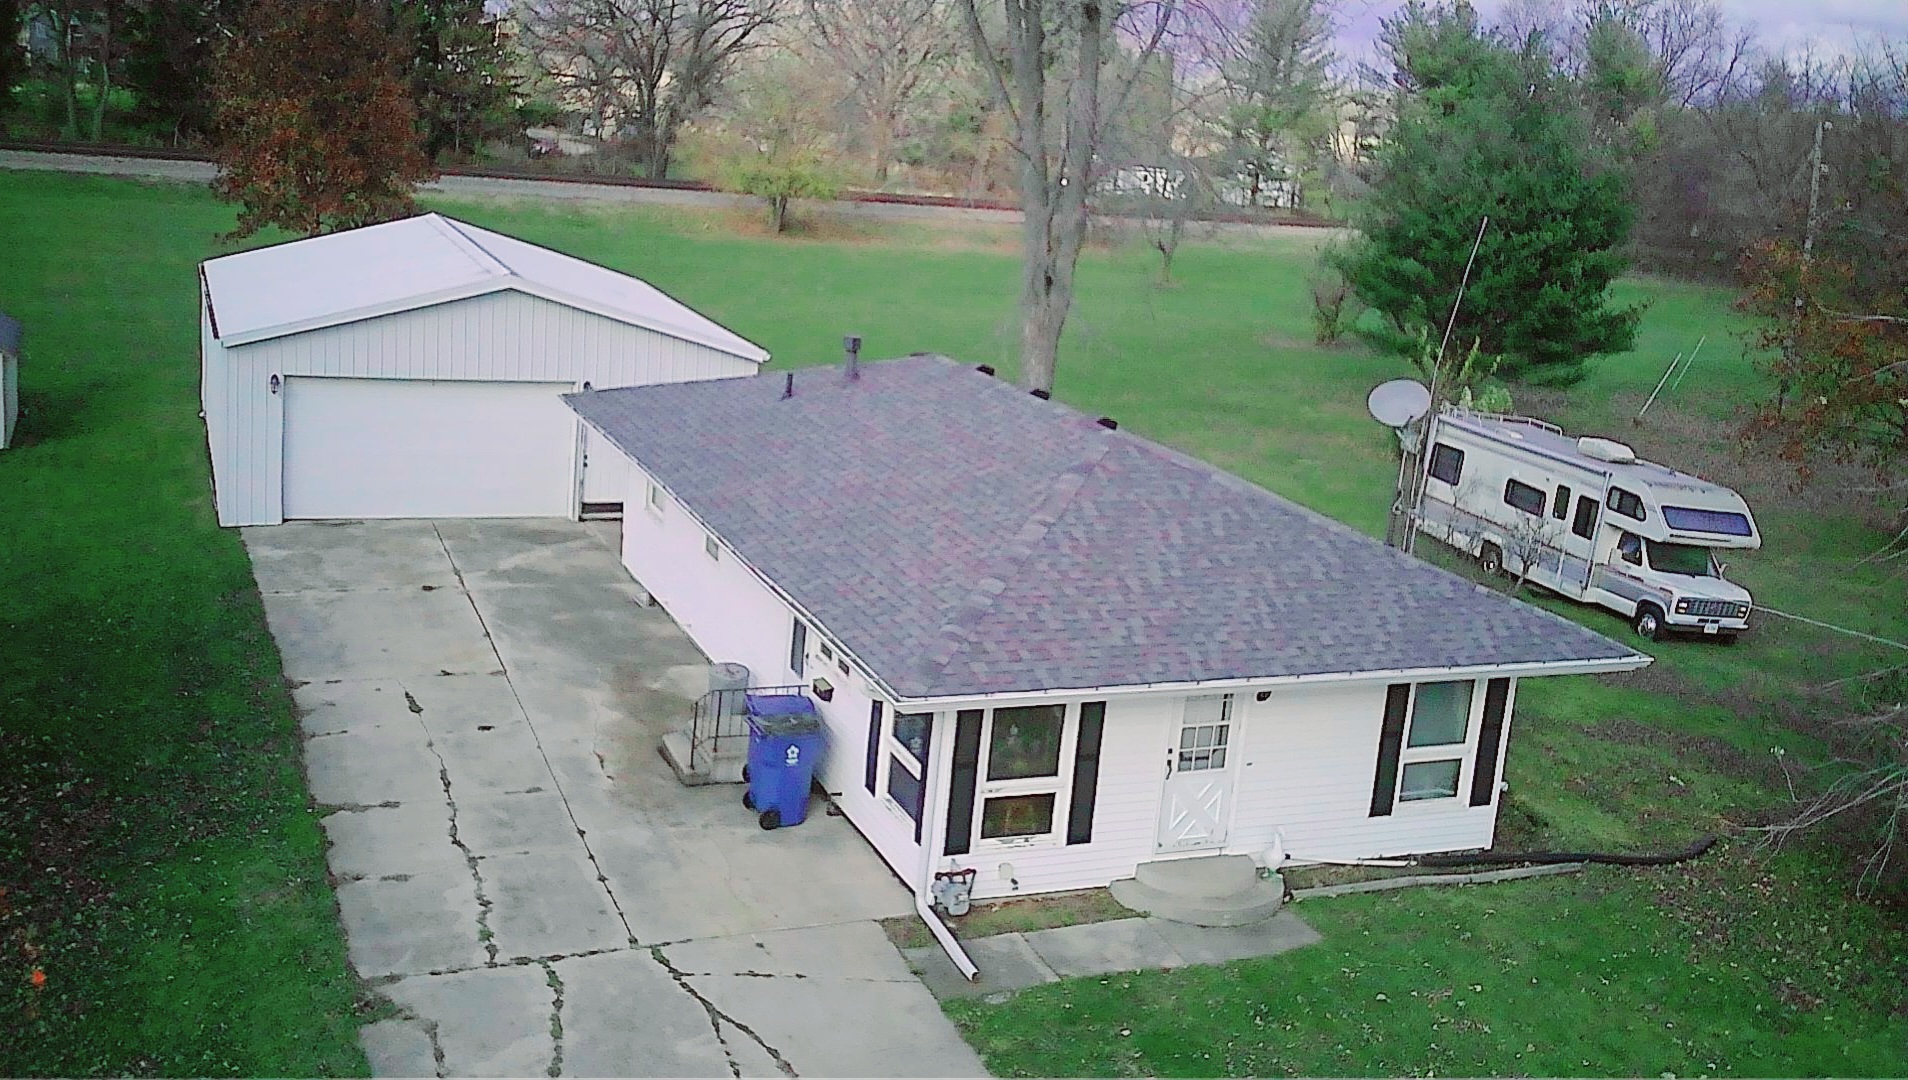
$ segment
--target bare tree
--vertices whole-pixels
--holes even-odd
[[[954,52],[956,39],[950,0],[804,0],[805,19],[819,48],[851,82],[856,102],[867,119],[868,154],[876,183],[885,185],[896,143],[902,135],[909,108],[917,100],[925,82],[944,68]]]
[[[781,0],[527,0],[520,9],[524,45],[547,76],[571,97],[591,109],[600,132],[623,134],[636,144],[647,176],[666,178],[677,137],[683,125],[707,107],[741,55],[760,44],[761,33],[781,15]]]
[[[1011,119],[1013,152],[1019,160],[1018,192],[1022,211],[1022,281],[1019,302],[1022,380],[1031,390],[1052,391],[1058,347],[1073,297],[1075,270],[1087,228],[1087,196],[1093,185],[1106,116],[1119,114],[1138,74],[1145,69],[1174,24],[1179,0],[1157,0],[1144,4],[1112,0],[999,0],[1004,25],[997,48],[980,11],[986,0],[960,0],[970,42],[999,105]],[[1123,37],[1136,43],[1127,74],[1114,80],[1111,94],[1102,100],[1102,76]],[[1059,121],[1049,119],[1049,94],[1057,91]]]

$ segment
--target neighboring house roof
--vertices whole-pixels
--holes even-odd
[[[21,350],[23,332],[21,324],[15,319],[0,311],[0,352],[18,356]]]
[[[805,611],[899,698],[947,698],[1036,691],[1522,665],[1633,668],[1649,659],[1577,624],[1430,566],[1217,468],[1033,396],[943,357],[926,355],[863,366],[856,381],[837,368],[800,370],[790,399],[777,375],[566,395],[572,408],[642,466],[761,575]]]
[[[769,359],[765,350],[638,279],[598,265],[433,213],[215,258],[201,265],[214,313],[215,336],[230,347],[493,292],[515,290],[758,362]]]

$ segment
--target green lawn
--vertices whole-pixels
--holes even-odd
[[[13,799],[0,823],[0,935],[35,926],[48,986],[33,992],[14,939],[0,940],[0,1072],[318,1073],[364,1068],[350,1037],[358,997],[344,967],[315,825],[298,779],[290,708],[237,538],[213,526],[196,395],[195,261],[215,252],[232,215],[200,191],[103,179],[0,173],[0,306],[28,323],[26,446],[0,454],[0,633],[0,798]],[[1598,873],[1537,883],[1312,902],[1304,912],[1328,936],[1324,945],[1257,964],[1058,985],[955,1013],[995,1070],[1004,1073],[1900,1073],[1908,954],[1900,925],[1848,900],[1813,853],[1764,868],[1737,845],[1690,870]],[[1388,434],[1364,415],[1365,391],[1404,366],[1356,347],[1312,347],[1304,273],[1311,241],[1205,243],[1181,252],[1171,288],[1154,283],[1154,260],[1134,247],[1093,250],[1085,261],[1056,391],[1063,400],[1203,457],[1371,533],[1380,532],[1393,473]],[[1669,846],[1776,805],[1775,746],[1803,760],[1821,754],[1820,722],[1843,707],[1808,688],[1889,663],[1889,650],[1767,619],[1737,647],[1666,642],[1653,669],[1625,679],[1533,681],[1520,694],[1504,830],[1520,843]],[[871,358],[927,349],[1012,370],[1015,265],[1005,232],[898,226],[825,240],[749,237],[729,218],[650,210],[439,203],[439,209],[642,276],[773,350],[777,367],[836,361],[842,333],[862,333]],[[1743,488],[1763,521],[1767,549],[1738,559],[1733,575],[1774,606],[1896,638],[1908,637],[1908,583],[1857,562],[1882,536],[1857,508],[1790,492],[1781,476],[1732,447],[1733,418],[1760,390],[1719,290],[1635,280],[1623,292],[1651,302],[1636,353],[1607,359],[1570,395],[1519,395],[1574,430],[1598,429]],[[1685,384],[1636,427],[1629,420],[1674,354],[1710,337]],[[1543,602],[1606,633],[1627,633],[1618,619],[1556,601]]]

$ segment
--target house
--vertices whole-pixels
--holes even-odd
[[[20,322],[0,311],[0,450],[12,446],[19,412],[18,379],[18,363],[22,351],[23,331]]]
[[[216,258],[201,264],[203,398],[220,524],[261,525],[292,519],[484,516],[576,516],[586,508],[609,509],[622,495],[621,457],[582,429],[559,395],[577,389],[751,375],[769,358],[766,351],[637,278],[436,214],[425,215]]]
[[[1277,845],[1299,862],[1484,848],[1492,843],[1518,679],[1636,669],[1650,659],[1574,623],[1432,567],[1223,471],[937,355],[752,378],[578,393],[564,400],[628,459],[622,561],[714,660],[746,663],[756,685],[804,685],[819,699],[830,745],[819,777],[844,812],[917,896],[928,895],[937,875],[971,871],[975,899],[1105,886],[1156,860],[1225,853],[1261,856]]]

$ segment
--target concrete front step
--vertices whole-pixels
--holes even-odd
[[[1270,918],[1280,910],[1284,896],[1284,881],[1277,874],[1263,878],[1249,858],[1242,856],[1218,856],[1160,861],[1139,865],[1134,878],[1111,882],[1110,890],[1116,901],[1129,908],[1162,919],[1204,927],[1233,927],[1250,925]]]
[[[1258,867],[1250,857],[1242,855],[1157,859],[1137,866],[1135,878],[1139,882],[1161,892],[1195,899],[1229,896],[1248,889],[1260,880]]]
[[[712,762],[705,762],[702,769],[691,769],[690,764],[691,756],[689,736],[685,732],[676,731],[665,734],[658,751],[675,773],[679,781],[686,786],[697,786],[742,782],[742,769],[746,761],[746,753],[717,755]]]

